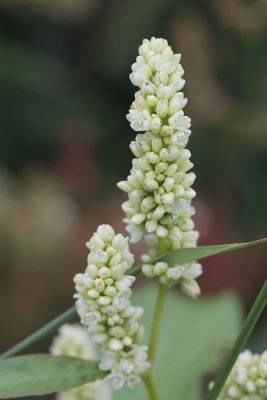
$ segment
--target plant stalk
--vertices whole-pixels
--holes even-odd
[[[144,377],[143,376],[143,381],[145,385],[149,395],[150,399],[151,400],[160,400],[159,394],[158,394],[151,372]]]
[[[164,302],[166,296],[167,290],[166,286],[160,284],[158,294],[157,301],[154,314],[152,327],[149,346],[148,353],[148,359],[151,364],[153,364],[155,357],[156,350],[159,336],[161,321],[162,314],[163,310]]]
[[[224,385],[235,363],[238,356],[243,349],[260,316],[266,305],[267,301],[267,280],[266,280],[251,309],[247,317],[244,322],[240,332],[236,340],[226,361],[220,371],[216,379],[213,387],[207,395],[206,400],[216,400]]]

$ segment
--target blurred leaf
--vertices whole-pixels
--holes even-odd
[[[25,396],[38,395],[65,390],[93,381],[104,376],[105,372],[98,370],[98,361],[87,361],[76,358],[65,356],[54,357],[45,354],[34,355],[14,357],[0,362],[0,398],[11,398]]]
[[[169,291],[164,309],[159,342],[155,364],[155,379],[161,398],[171,400],[181,399],[186,400],[199,400],[200,380],[204,373],[213,368],[224,355],[225,350],[231,346],[239,330],[241,322],[241,308],[236,296],[228,292],[217,296],[203,299],[196,301],[180,296],[173,291]],[[147,343],[149,338],[157,292],[156,286],[147,285],[134,292],[135,305],[146,306],[142,321],[145,326]],[[149,400],[143,384],[139,384],[132,390],[126,388],[114,393],[115,400]]]
[[[42,52],[21,46],[15,43],[1,39],[0,42],[0,58],[6,62],[0,65],[0,81],[1,85],[9,83],[18,88],[33,92],[41,97],[42,101],[46,101],[54,106],[59,107],[57,111],[65,116],[72,112],[75,116],[79,115],[99,122],[100,126],[103,121],[99,121],[95,114],[102,115],[103,110],[107,111],[110,107],[106,103],[108,95],[105,90],[101,90],[101,82],[97,82],[96,78],[92,77],[82,70],[73,67],[62,61],[58,58]],[[90,91],[85,94],[83,89],[85,84],[89,85]],[[76,90],[80,88],[80,93]]]
[[[160,23],[164,17],[165,12],[169,10],[171,0],[137,0],[133,3],[131,0],[126,0],[122,2],[117,2],[116,6],[111,8],[110,17],[105,27],[104,32],[98,32],[98,36],[102,35],[101,43],[98,47],[98,60],[99,67],[105,73],[117,78],[121,81],[121,78],[125,72],[130,70],[130,66],[137,55],[137,49],[141,44],[143,39],[158,35],[156,27],[158,26],[162,30],[162,23]],[[96,43],[92,40],[92,51]]]
[[[121,114],[120,107],[114,99],[114,94],[101,78],[97,78],[92,72],[70,66],[59,58],[50,55],[0,38],[0,58],[5,61],[0,64],[0,88],[2,95],[0,101],[1,112],[0,122],[3,137],[0,155],[2,161],[13,168],[19,169],[30,160],[50,160],[57,151],[59,139],[65,135],[74,134],[78,127],[78,136],[81,129],[83,135],[99,140],[104,136],[112,137],[115,132],[119,131],[124,119],[116,117]]]

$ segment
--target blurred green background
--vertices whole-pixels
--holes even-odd
[[[185,93],[189,100],[186,112],[192,119],[192,134],[189,146],[197,175],[195,205],[197,212],[195,219],[202,245],[247,241],[266,236],[267,161],[266,109],[267,103],[267,4],[265,0],[250,1],[234,0],[135,0],[109,0],[0,0],[0,105],[1,109],[0,184],[0,352],[71,305],[73,290],[72,276],[86,266],[86,249],[84,245],[99,223],[110,223],[123,232],[121,204],[125,197],[116,187],[116,182],[126,177],[131,165],[131,154],[128,147],[135,134],[130,128],[125,116],[132,101],[135,90],[127,77],[142,39],[154,36],[167,38],[175,52],[181,52],[186,81]],[[204,260],[204,276],[199,280],[204,294],[214,294],[226,288],[233,288],[241,299],[245,312],[249,309],[266,276],[266,246]],[[266,344],[263,339],[267,323],[263,316],[249,344],[253,350],[261,351]],[[137,261],[145,245],[139,244],[134,247]],[[31,350],[46,351],[48,339]]]

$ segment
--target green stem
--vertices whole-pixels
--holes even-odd
[[[17,344],[5,352],[0,355],[0,359],[2,359],[16,355],[30,346],[43,338],[48,336],[53,333],[62,325],[74,319],[78,315],[74,306],[73,306],[62,314],[51,321]]]
[[[157,392],[155,384],[152,376],[150,372],[149,374],[144,377],[143,376],[143,381],[149,394],[150,400],[160,400],[160,398]]]
[[[214,386],[208,394],[206,400],[216,400],[224,385],[228,376],[230,373],[235,363],[238,356],[243,349],[250,335],[254,328],[256,323],[260,316],[267,302],[267,280],[266,280],[247,317],[237,338],[227,359],[217,377]]]
[[[161,320],[164,303],[165,298],[166,296],[167,290],[166,286],[160,284],[158,294],[157,301],[154,314],[152,327],[149,346],[148,353],[148,359],[151,364],[153,364],[155,356],[156,349],[158,341],[160,329]]]

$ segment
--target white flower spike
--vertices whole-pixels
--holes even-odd
[[[200,289],[195,279],[203,272],[199,263],[188,263],[183,266],[168,266],[164,269],[150,263],[151,259],[170,250],[197,246],[198,232],[194,230],[194,224],[191,218],[195,211],[190,202],[195,196],[195,192],[191,187],[195,179],[195,174],[189,170],[194,166],[190,160],[191,153],[186,147],[190,133],[190,118],[184,115],[183,109],[187,102],[182,91],[185,82],[183,78],[184,71],[180,63],[181,54],[174,54],[167,41],[163,39],[154,38],[150,40],[145,39],[139,49],[139,55],[132,67],[130,78],[133,84],[139,87],[127,118],[134,130],[142,133],[137,134],[135,141],[131,142],[130,147],[134,155],[132,168],[127,180],[118,183],[118,187],[128,194],[128,200],[122,204],[122,208],[128,217],[124,220],[133,243],[139,241],[145,232],[149,235],[145,238],[152,248],[148,255],[143,255],[143,260],[146,264],[142,268],[143,273],[149,277],[158,276],[161,283],[168,285],[179,283],[184,292],[193,297],[199,297]]]
[[[82,323],[87,326],[96,344],[100,346],[104,353],[100,366],[103,370],[110,372],[105,381],[110,383],[113,389],[120,389],[125,383],[131,388],[140,381],[140,377],[149,367],[147,360],[147,347],[141,344],[144,334],[144,328],[138,321],[143,312],[142,307],[132,307],[130,301],[132,284],[136,279],[132,276],[124,274],[132,266],[134,259],[128,248],[128,239],[121,234],[116,234],[110,225],[100,225],[86,246],[91,250],[88,256],[88,266],[83,274],[79,273],[74,278],[76,292],[76,307]]]

